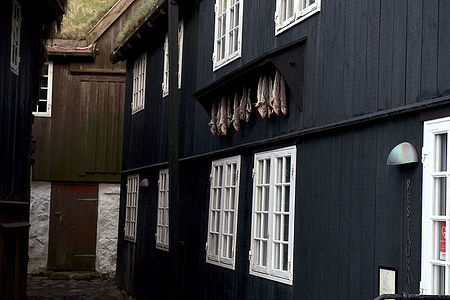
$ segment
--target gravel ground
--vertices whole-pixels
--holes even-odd
[[[38,299],[62,299],[67,300],[90,299],[130,300],[134,298],[128,296],[126,292],[120,290],[112,280],[108,279],[96,278],[88,280],[62,279],[49,279],[52,277],[32,277],[28,279],[27,294],[27,299],[35,300]],[[69,278],[73,278],[75,276],[69,276]]]

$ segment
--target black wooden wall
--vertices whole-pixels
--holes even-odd
[[[40,21],[35,17],[33,9],[22,1],[22,18],[20,42],[20,53],[19,76],[13,74],[10,70],[10,49],[12,1],[3,1],[0,10],[0,147],[0,299],[24,299],[26,291],[28,240],[29,203],[30,169],[31,109],[33,90],[37,92],[36,88],[39,72],[39,65]]]
[[[375,1],[367,0],[322,0],[321,12],[275,37],[273,20],[276,1],[244,1],[244,20],[241,58],[213,73],[212,66],[214,15],[214,0],[204,0],[183,8],[184,27],[183,71],[180,101],[180,167],[181,235],[185,242],[185,258],[183,266],[183,291],[187,299],[371,299],[378,295],[378,265],[398,268],[398,291],[418,292],[420,271],[421,203],[421,164],[405,167],[387,167],[386,161],[389,151],[400,142],[409,141],[420,150],[422,146],[422,110],[389,117],[389,111],[450,94],[450,4],[444,0]],[[119,283],[140,298],[166,299],[167,295],[168,273],[167,253],[155,249],[157,190],[157,173],[167,160],[167,100],[162,99],[161,88],[163,65],[163,33],[153,38],[148,50],[146,102],[144,110],[131,117],[132,57],[128,62],[125,118],[122,187],[126,187],[126,175],[138,173],[152,182],[151,186],[140,190],[137,243],[128,243],[119,236],[117,274]],[[264,121],[255,115],[249,124],[241,124],[241,131],[225,137],[212,136],[207,125],[209,118],[202,106],[193,98],[193,93],[266,52],[306,37],[305,78],[302,110],[298,109],[290,98],[289,115]],[[250,245],[251,199],[253,153],[294,144],[298,146],[297,165],[294,270],[294,284],[290,286],[249,275],[247,257]],[[205,248],[209,199],[209,173],[212,160],[242,154],[236,269],[232,271],[205,263]],[[356,120],[348,127],[303,135],[262,146],[238,146],[374,113],[386,117],[363,123]],[[406,183],[409,179],[412,185],[412,209],[410,230],[412,237],[411,270],[406,269]],[[125,191],[121,192],[120,233],[123,227]],[[235,147],[226,153],[215,152]]]

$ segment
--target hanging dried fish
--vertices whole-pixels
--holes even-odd
[[[217,100],[217,110],[216,123],[217,135],[221,135],[221,128],[220,124],[221,116],[221,99]]]
[[[233,110],[233,116],[232,118],[233,126],[237,132],[240,128],[240,112],[238,94],[236,93],[234,97]]]
[[[239,119],[241,120],[245,120],[245,109],[247,97],[247,90],[244,86],[243,90],[242,95],[239,106]]]
[[[227,101],[225,97],[222,97],[220,107],[220,123],[219,121],[220,126],[220,130],[222,135],[227,135],[227,112]]]
[[[251,95],[251,90],[252,89],[248,88],[247,93],[246,105],[245,116],[245,121],[247,124],[250,120],[251,112],[252,112]]]
[[[232,125],[233,113],[232,100],[229,98],[227,98],[226,106],[227,112],[227,128],[231,126]]]
[[[266,117],[267,113],[267,106],[266,102],[267,90],[268,81],[266,76],[265,75],[261,75],[261,76],[258,83],[257,94],[257,102],[255,106],[256,107],[257,107],[259,113],[263,119]]]
[[[211,119],[209,123],[211,133],[214,135],[215,135],[219,134],[217,132],[216,120],[217,116],[217,105],[214,100],[213,104],[212,102],[211,115]]]
[[[280,100],[281,112],[284,114],[282,115],[287,115],[288,109],[287,105],[286,92],[284,77],[280,76]]]
[[[277,115],[279,115],[280,111],[280,87],[281,75],[279,71],[277,70],[275,75],[275,79],[274,79],[272,92],[271,97],[271,107],[273,108],[273,112]]]
[[[267,96],[268,95],[266,99],[267,113],[268,118],[270,118],[273,113],[273,108],[271,104],[271,98],[273,86],[272,76],[268,75]]]

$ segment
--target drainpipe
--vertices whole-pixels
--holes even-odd
[[[176,300],[181,299],[181,284],[183,274],[181,274],[183,244],[180,240],[179,231],[180,227],[179,210],[180,206],[179,199],[179,140],[178,133],[179,111],[178,74],[178,27],[179,9],[177,0],[168,0],[168,36],[169,58],[169,75],[168,120],[168,140],[169,144],[168,148],[169,154],[169,241],[170,273],[170,300]]]

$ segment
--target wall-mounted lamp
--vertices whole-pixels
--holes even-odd
[[[401,165],[413,163],[417,163],[418,161],[418,156],[417,152],[415,148],[411,143],[407,142],[403,142],[394,147],[389,154],[387,161],[387,165]]]
[[[140,187],[149,187],[149,180],[147,179],[142,179],[139,184]]]

